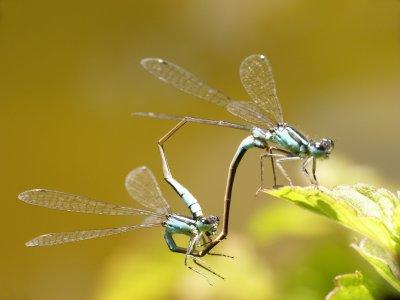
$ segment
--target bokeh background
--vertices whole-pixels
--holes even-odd
[[[238,69],[240,62],[251,53],[264,53],[271,59],[286,120],[314,138],[327,136],[335,140],[336,147],[331,159],[319,164],[318,173],[322,186],[364,182],[397,190],[400,177],[398,157],[400,146],[398,131],[400,84],[400,1],[346,0],[313,1],[309,0],[197,1],[5,1],[0,2],[0,166],[1,202],[0,299],[206,299],[322,299],[333,287],[333,276],[360,269],[373,283],[380,299],[394,297],[394,292],[348,245],[358,237],[334,223],[289,204],[264,195],[254,196],[259,184],[259,150],[251,150],[240,165],[233,198],[231,236],[218,250],[235,256],[234,260],[212,257],[206,259],[211,266],[227,278],[225,282],[213,278],[215,286],[210,288],[207,282],[183,267],[183,256],[170,253],[162,239],[162,229],[150,229],[117,236],[50,248],[34,249],[24,247],[24,242],[41,233],[116,226],[140,221],[125,217],[92,216],[48,210],[23,204],[15,197],[23,190],[40,187],[64,191],[124,205],[136,205],[123,188],[124,177],[133,167],[148,165],[158,177],[163,191],[174,210],[185,214],[187,210],[170,188],[163,182],[156,142],[175,123],[134,118],[130,114],[135,111],[155,111],[220,119],[236,120],[222,109],[181,93],[150,76],[138,64],[143,57],[163,57],[185,67],[236,99],[249,99],[240,84]],[[174,175],[197,196],[206,212],[221,215],[227,168],[234,151],[246,133],[229,129],[193,125],[186,128],[165,146]],[[306,184],[295,164],[290,170],[297,184]]]

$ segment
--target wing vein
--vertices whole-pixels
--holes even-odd
[[[91,199],[83,196],[79,196],[62,192],[43,189],[33,189],[22,192],[18,197],[21,200],[29,204],[40,206],[52,209],[75,212],[96,214],[113,215],[152,215],[154,212],[128,207],[121,206]]]

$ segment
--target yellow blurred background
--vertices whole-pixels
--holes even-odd
[[[187,213],[186,209],[170,188],[163,182],[156,142],[175,123],[133,118],[130,114],[135,111],[154,111],[219,119],[236,120],[222,109],[179,92],[150,76],[139,65],[140,58],[161,57],[183,66],[234,98],[249,99],[240,84],[238,69],[240,62],[249,54],[264,53],[271,60],[286,121],[301,129],[311,137],[329,137],[335,140],[335,150],[330,160],[319,164],[320,184],[328,186],[365,182],[397,190],[399,186],[398,155],[400,146],[398,121],[400,108],[400,2],[364,0],[308,1],[279,0],[229,1],[5,1],[0,2],[0,90],[1,170],[0,175],[2,207],[1,212],[0,299],[251,299],[322,299],[333,287],[333,276],[359,269],[373,281],[382,298],[395,292],[348,246],[355,236],[335,224],[294,206],[266,196],[253,196],[259,185],[258,150],[250,151],[240,167],[233,196],[231,236],[218,250],[235,256],[234,260],[206,256],[207,263],[228,279],[224,282],[214,279],[215,287],[183,267],[183,256],[169,253],[162,237],[162,229],[150,229],[118,236],[49,248],[33,249],[24,247],[24,242],[42,233],[114,226],[139,222],[126,217],[93,216],[53,211],[27,205],[17,200],[16,196],[26,189],[42,187],[82,195],[119,204],[137,206],[123,188],[124,176],[135,167],[146,164],[156,173],[165,196],[176,212]],[[193,125],[184,129],[166,148],[173,174],[198,197],[206,213],[221,215],[227,169],[232,155],[245,133],[229,129]],[[301,175],[298,168],[292,167],[291,174]],[[298,175],[296,184],[306,184]]]

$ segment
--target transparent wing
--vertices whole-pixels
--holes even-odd
[[[43,189],[34,189],[22,192],[18,197],[21,200],[29,204],[36,205],[52,209],[62,210],[75,212],[110,215],[151,215],[155,213],[143,210],[120,206],[95,200],[90,199],[86,197],[55,191]]]
[[[166,218],[165,215],[150,215],[143,220],[142,224],[145,225],[158,224],[162,224],[162,222],[164,222]]]
[[[221,120],[215,120],[205,119],[187,116],[178,116],[160,113],[148,112],[136,112],[132,114],[135,116],[147,117],[151,118],[160,119],[173,120],[180,121],[185,119],[188,122],[205,124],[226,127],[243,130],[250,130],[251,126],[239,124],[234,123]],[[234,101],[230,102],[234,104]],[[228,108],[229,106],[231,104],[228,104]]]
[[[41,246],[49,246],[91,239],[108,236],[131,231],[135,229],[152,227],[161,226],[161,224],[143,224],[139,225],[126,226],[115,228],[99,229],[65,232],[44,234],[33,239],[27,242],[26,246],[30,247]]]
[[[167,214],[170,212],[170,208],[168,204],[161,194],[161,191],[153,174],[147,167],[143,166],[135,169],[130,172],[127,176],[125,181],[125,185],[127,190],[131,197],[137,201],[144,206],[157,211],[157,212]]]
[[[205,82],[189,72],[174,64],[165,60],[158,58],[146,58],[141,61],[141,65],[150,73],[156,77],[182,91],[197,97],[211,102],[220,106],[225,106],[232,100],[220,91],[210,86]]]
[[[260,128],[267,129],[274,126],[274,122],[267,118],[263,112],[258,106],[251,102],[245,101],[233,101],[227,106],[227,110],[234,115]]]
[[[273,117],[274,121],[281,123],[283,122],[282,110],[277,96],[275,84],[271,66],[267,58],[263,55],[251,55],[243,61],[240,67],[240,75],[242,83],[247,92],[255,103],[268,114]]]

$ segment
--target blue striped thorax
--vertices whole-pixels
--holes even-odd
[[[271,142],[299,157],[304,157],[327,158],[330,154],[334,146],[334,142],[329,139],[323,139],[317,142],[310,140],[293,127],[285,123],[280,123],[268,130],[264,130],[257,127],[252,128],[252,137],[254,138],[253,145],[261,148],[262,144],[266,149],[266,143]]]
[[[269,140],[274,143],[278,144],[278,145],[296,155],[303,154],[307,154],[305,153],[309,151],[307,147],[309,142],[305,136],[295,129],[287,124],[283,123],[284,124],[279,124],[274,128],[270,130],[271,136]]]
[[[200,232],[204,232],[212,235],[216,232],[219,222],[218,217],[214,216],[209,216],[208,218],[202,217],[195,219],[175,214],[171,214],[173,215],[168,216],[167,220],[162,224],[166,229],[169,232],[173,234],[182,234],[192,236]]]

